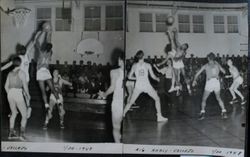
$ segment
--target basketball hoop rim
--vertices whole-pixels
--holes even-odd
[[[13,12],[22,11],[20,10],[27,12],[25,13],[30,13],[32,10],[28,8],[23,7],[19,7],[17,8],[13,8],[15,9],[8,10],[8,14],[15,13]]]

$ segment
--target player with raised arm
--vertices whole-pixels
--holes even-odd
[[[36,78],[39,84],[39,85],[42,95],[43,100],[45,105],[46,113],[47,115],[48,113],[50,104],[49,106],[49,104],[47,98],[45,86],[45,82],[48,85],[51,91],[54,95],[56,99],[57,103],[57,104],[61,104],[58,93],[56,92],[53,84],[52,77],[49,70],[49,64],[51,60],[52,52],[52,48],[53,46],[51,42],[51,29],[50,31],[47,27],[47,23],[46,22],[43,26],[43,32],[42,30],[43,38],[43,42],[42,44],[39,42],[40,38],[37,38],[36,41],[35,46],[39,53],[37,64],[37,71]]]
[[[178,96],[181,88],[180,78],[181,79],[180,75],[181,73],[187,86],[188,92],[190,95],[191,93],[191,91],[189,83],[186,77],[185,68],[183,61],[183,60],[185,57],[187,52],[186,52],[189,47],[188,43],[180,44],[178,40],[178,35],[176,27],[171,26],[171,28],[169,25],[166,33],[168,38],[171,45],[171,50],[172,51],[168,52],[167,57],[164,61],[158,64],[158,66],[160,66],[166,63],[169,58],[171,58],[172,59],[175,76],[175,84],[176,82],[175,88],[172,88],[168,91],[171,92],[177,90],[177,94]]]
[[[13,139],[18,138],[14,129],[16,117],[19,111],[21,115],[20,140],[25,140],[25,132],[27,120],[27,109],[26,104],[24,99],[24,95],[26,97],[28,101],[30,100],[30,96],[27,81],[25,72],[21,69],[21,65],[22,61],[20,57],[14,57],[12,61],[14,68],[8,75],[7,78],[5,85],[5,89],[7,93],[7,96],[11,112],[10,118],[9,121],[9,134],[8,139]]]
[[[215,54],[211,52],[207,55],[208,63],[203,66],[202,67],[196,74],[194,78],[192,86],[193,85],[194,87],[197,83],[196,81],[199,75],[204,71],[206,72],[206,81],[205,88],[202,99],[201,110],[199,120],[203,120],[205,117],[205,113],[206,101],[211,92],[214,92],[217,100],[221,108],[221,115],[223,119],[226,119],[227,117],[226,110],[223,102],[221,98],[221,87],[219,79],[219,74],[221,71],[224,75],[225,73],[225,71],[218,62],[215,61]]]
[[[22,45],[18,48],[17,55],[21,58],[21,62],[20,69],[24,72],[27,84],[29,85],[30,78],[29,73],[29,65],[31,61],[32,57],[31,57],[32,55],[31,51],[34,46],[34,41],[41,36],[41,32],[36,32],[30,41],[27,45],[26,47]],[[31,112],[32,110],[30,106],[30,102],[25,96],[25,100],[27,107],[27,117],[29,118],[31,116]],[[12,66],[14,62],[10,61],[2,67],[1,66],[1,71],[5,70]]]
[[[146,93],[155,100],[155,104],[157,115],[157,121],[159,122],[163,121],[167,121],[168,119],[162,116],[161,109],[160,99],[157,93],[153,87],[152,86],[149,80],[149,75],[155,80],[159,82],[160,81],[158,77],[156,77],[152,69],[151,65],[145,62],[144,61],[144,53],[142,50],[138,51],[135,57],[138,61],[138,62],[133,65],[128,75],[128,79],[136,81],[134,90],[132,95],[131,98],[127,104],[124,109],[124,117],[132,105],[136,100],[140,94],[145,93]]]

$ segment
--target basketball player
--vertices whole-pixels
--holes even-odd
[[[243,80],[243,79],[238,70],[233,64],[232,60],[230,58],[227,62],[227,64],[229,67],[229,69],[230,75],[224,76],[227,78],[233,78],[233,82],[229,89],[230,92],[233,98],[232,99],[230,102],[230,104],[232,104],[236,102],[237,102],[236,97],[236,93],[241,99],[241,105],[243,105],[247,102],[246,101],[244,97],[240,91],[238,89],[241,84],[242,86]]]
[[[25,101],[24,96],[29,100],[30,100],[30,96],[27,81],[25,72],[21,69],[21,65],[22,61],[20,57],[14,57],[12,63],[14,67],[14,69],[8,74],[7,79],[5,85],[5,89],[7,93],[7,96],[11,112],[10,118],[9,121],[10,125],[9,126],[9,134],[8,139],[13,139],[17,138],[17,136],[14,130],[15,122],[16,117],[18,113],[18,110],[20,113],[22,118],[21,119],[20,138],[21,140],[25,140],[25,132],[27,120],[27,109]]]
[[[57,104],[61,104],[58,93],[56,92],[53,84],[52,77],[49,70],[49,64],[51,59],[52,53],[52,46],[54,46],[50,43],[51,39],[51,32],[42,30],[44,31],[41,33],[43,34],[45,39],[44,39],[43,47],[39,42],[39,38],[37,38],[35,45],[36,49],[39,51],[39,55],[37,63],[37,72],[36,77],[39,84],[40,89],[42,93],[42,97],[45,105],[46,112],[48,115],[49,107],[45,87],[45,82],[48,85],[51,91],[54,95],[56,97],[57,103]]]
[[[175,75],[175,81],[176,85],[175,88],[172,88],[168,91],[171,92],[177,90],[177,94],[178,96],[181,88],[180,78],[180,74],[182,74],[183,77],[187,86],[187,88],[190,95],[191,93],[191,91],[189,83],[187,77],[186,79],[185,69],[183,61],[184,57],[185,59],[186,52],[189,47],[190,46],[186,43],[185,43],[181,45],[178,40],[178,34],[176,29],[172,29],[173,32],[169,31],[168,29],[167,34],[171,45],[172,51],[168,52],[167,57],[162,63],[158,64],[158,66],[165,64],[167,62],[168,58],[171,58],[173,63],[173,67]]]
[[[211,92],[214,92],[217,100],[218,101],[222,111],[221,110],[221,115],[223,119],[226,119],[227,117],[226,110],[223,102],[220,95],[221,87],[219,79],[219,74],[221,71],[224,75],[225,73],[225,71],[218,62],[215,61],[215,54],[211,52],[207,55],[208,63],[203,66],[202,67],[196,74],[194,78],[192,86],[193,85],[194,87],[197,83],[196,81],[199,75],[204,71],[206,72],[206,81],[205,88],[202,99],[201,109],[200,116],[199,120],[203,120],[205,117],[205,113],[206,101]]]
[[[60,121],[60,128],[63,129],[64,129],[64,118],[65,112],[63,104],[62,87],[64,85],[66,85],[72,87],[72,83],[69,82],[61,78],[60,74],[59,76],[59,72],[56,68],[53,72],[53,82],[55,90],[58,93],[59,97],[61,103],[59,104],[58,105],[54,94],[52,92],[50,95],[49,107],[48,114],[47,113],[43,129],[45,129],[46,131],[50,119],[52,118],[52,113],[55,105],[57,105],[59,113]]]
[[[175,80],[175,76],[174,71],[172,65],[172,60],[170,59],[168,59],[168,61],[166,65],[166,66],[161,69],[158,68],[156,64],[154,66],[157,71],[165,76],[165,92],[169,98],[168,100],[170,105],[171,104],[174,103],[171,100],[171,96],[169,94],[169,90],[174,88]]]
[[[113,98],[111,106],[112,116],[113,132],[113,136],[116,143],[120,143],[121,141],[121,127],[123,111],[124,93],[123,85],[124,77],[124,52],[120,50],[118,51],[113,51],[119,53],[118,56],[118,62],[119,68],[110,71],[111,82],[110,87],[104,92],[100,91],[99,94],[100,97],[105,98],[112,93],[114,93],[113,96]]]
[[[27,44],[27,48],[21,44],[19,50],[18,49],[17,54],[21,59],[21,63],[20,67],[22,70],[24,72],[27,84],[29,84],[30,79],[29,72],[29,65],[31,61],[32,57],[31,56],[31,50],[34,46],[34,41],[41,36],[41,32],[37,32],[33,37],[35,37]],[[26,97],[25,100],[27,107],[27,117],[28,119],[31,115],[31,112],[32,110],[30,106],[30,103]],[[2,68],[1,66],[1,71],[2,71],[12,66],[13,64],[13,62],[11,61],[5,65]]]
[[[125,116],[127,112],[134,103],[140,94],[145,93],[146,93],[155,100],[155,105],[157,113],[157,121],[159,122],[163,121],[167,121],[168,119],[162,116],[161,109],[160,99],[157,93],[153,87],[151,86],[148,75],[150,74],[151,77],[155,80],[159,82],[161,80],[160,79],[156,77],[152,69],[151,65],[145,62],[144,61],[144,53],[141,49],[140,51],[138,51],[135,58],[136,58],[138,62],[133,65],[128,75],[128,79],[136,81],[134,90],[132,95],[131,98],[127,104],[124,109],[124,116]],[[132,75],[135,74],[134,76]]]

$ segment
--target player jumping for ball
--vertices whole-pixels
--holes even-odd
[[[157,115],[157,121],[159,122],[164,121],[168,121],[168,118],[163,117],[161,112],[161,108],[160,99],[156,91],[155,90],[152,86],[149,80],[149,75],[155,80],[159,82],[160,81],[158,77],[156,77],[152,69],[151,65],[145,62],[144,61],[144,52],[140,50],[141,51],[138,51],[135,58],[139,61],[133,65],[128,75],[128,79],[136,81],[132,96],[127,105],[125,106],[124,111],[124,117],[132,105],[136,100],[139,96],[140,94],[145,93],[146,93],[155,100],[155,104]]]
[[[221,87],[220,88],[219,73],[221,72],[225,74],[225,71],[218,62],[215,61],[215,54],[211,52],[207,55],[208,63],[203,66],[202,67],[196,74],[194,78],[192,86],[193,85],[194,87],[197,83],[196,81],[199,75],[204,71],[206,72],[206,81],[205,88],[202,99],[201,110],[199,120],[203,120],[205,117],[205,113],[206,101],[211,92],[214,92],[217,100],[221,108],[221,115],[223,119],[226,119],[227,117],[226,110],[223,102],[220,95]]]
[[[164,61],[157,65],[159,66],[165,64],[169,58],[171,58],[173,62],[173,66],[175,77],[175,88],[172,88],[168,91],[171,92],[177,90],[177,95],[179,95],[179,92],[181,88],[180,77],[181,79],[180,75],[181,73],[183,77],[187,86],[188,92],[190,95],[191,93],[190,85],[189,83],[187,77],[186,79],[185,69],[183,61],[184,57],[185,59],[186,52],[189,47],[188,43],[180,44],[178,40],[178,36],[177,29],[176,29],[172,25],[168,26],[168,29],[166,33],[170,42],[172,51],[168,52],[167,57]]]
[[[42,32],[44,35],[43,37],[45,38],[42,46],[39,42],[39,38],[37,38],[35,45],[36,49],[39,51],[39,55],[37,65],[37,72],[36,77],[39,84],[39,86],[41,90],[43,100],[45,104],[46,113],[48,114],[49,108],[49,104],[47,98],[45,87],[45,82],[48,85],[51,91],[54,95],[56,99],[57,103],[57,104],[61,104],[58,93],[56,92],[53,84],[52,77],[49,70],[49,64],[51,59],[52,53],[52,47],[53,45],[51,43],[51,30],[50,32],[47,28],[46,30],[44,27]]]

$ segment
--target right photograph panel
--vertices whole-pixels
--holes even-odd
[[[126,44],[126,88],[127,96],[125,100],[123,134],[124,149],[125,153],[155,153],[151,147],[138,147],[147,145],[174,146],[205,146],[210,148],[223,148],[243,151],[245,147],[245,136],[246,108],[248,105],[248,88],[247,84],[248,54],[248,7],[247,0],[219,0],[215,1],[203,0],[164,1],[150,0],[127,0],[127,21]],[[212,149],[207,154],[214,155]]]

